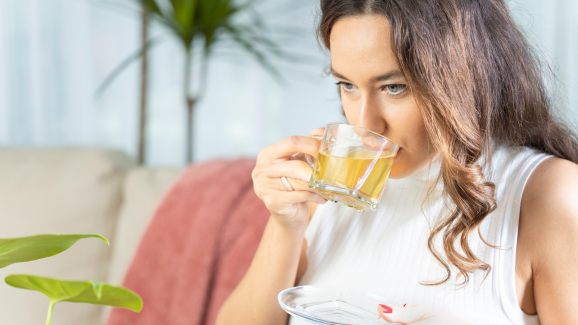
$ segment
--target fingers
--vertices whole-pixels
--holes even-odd
[[[319,141],[311,137],[297,136],[291,136],[280,141],[275,144],[264,149],[259,158],[265,159],[265,163],[269,163],[279,161],[280,159],[284,159],[296,153],[303,153],[311,155],[315,157],[317,156],[319,147]]]
[[[307,202],[315,202],[320,204],[324,204],[328,201],[322,197],[318,194],[306,191],[294,191],[280,190],[282,191],[274,190],[270,190],[261,198],[265,204],[265,205],[270,211],[279,213],[282,215],[286,214],[286,210],[289,209],[296,204]],[[306,216],[308,220],[308,215]]]
[[[305,162],[306,162],[306,155],[302,153],[296,153],[296,154],[289,156],[289,160],[299,160]]]
[[[313,192],[305,191],[291,191],[293,192],[288,192],[284,196],[287,204],[292,204],[306,202],[315,202],[320,204],[324,204],[328,201],[319,195]]]
[[[295,192],[296,191],[308,191],[312,192],[308,185],[308,182],[303,181],[290,178],[287,178],[287,180]],[[279,177],[277,182],[275,179],[270,179],[272,180],[272,184],[271,188],[273,188],[277,190],[281,190],[289,191],[285,186],[282,181]]]
[[[255,192],[259,198],[263,201],[267,209],[281,220],[299,220],[307,223],[309,219],[310,214],[307,203],[312,202],[323,204],[327,203],[327,200],[312,191],[305,182],[292,179],[291,184],[294,190],[289,192],[284,186],[280,178],[269,178],[256,184],[254,181]]]
[[[311,177],[312,173],[312,168],[306,163],[302,161],[298,160],[291,160],[270,165],[260,168],[260,173],[264,176],[272,178],[279,178],[283,176],[294,179],[303,181],[308,182]]]
[[[312,172],[312,168],[304,162],[297,160],[292,160],[263,166],[253,171],[253,178],[261,184],[273,189],[278,190],[288,191],[281,179],[281,177],[285,176],[293,189],[299,191],[312,191],[308,185]]]
[[[319,136],[323,136],[325,131],[325,127],[323,127],[321,128],[313,129],[309,134],[310,138],[313,135]]]
[[[307,202],[312,202],[323,204],[328,201],[307,186],[312,174],[312,168],[305,162],[300,159],[304,157],[290,157],[294,154],[300,153],[317,156],[320,145],[319,141],[311,137],[293,136],[282,140],[277,143],[262,150],[259,154],[256,165],[252,173],[253,184],[255,193],[265,204],[268,210],[279,220],[292,223],[304,221],[308,221],[310,213]],[[285,177],[293,190],[287,188],[281,177]],[[322,134],[324,130],[312,130],[312,134]]]
[[[400,306],[394,306],[378,305],[378,311],[381,317],[387,321],[401,324],[422,325],[465,325],[464,322],[455,316],[443,311],[419,305],[402,307]]]
[[[309,188],[308,184],[312,174],[312,169],[307,163],[297,160],[291,160],[278,163],[260,166],[254,169],[252,175],[254,182],[255,189],[257,194],[268,192],[270,190],[289,192],[280,178],[284,176],[295,191],[302,191],[313,192],[313,190]]]
[[[417,306],[405,306],[407,307],[396,306],[378,305],[378,311],[381,317],[389,322],[405,324],[412,324],[418,321],[424,320],[428,317],[427,312],[428,312],[427,307]]]
[[[307,162],[306,154],[299,152],[295,154],[294,154],[289,157],[290,160],[300,160],[304,162]],[[324,135],[325,129],[324,127],[321,128],[313,129],[309,134],[308,136],[310,137],[314,136],[318,136],[322,137]]]

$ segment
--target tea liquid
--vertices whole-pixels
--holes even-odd
[[[370,152],[362,147],[349,148],[346,153],[341,152],[337,153],[333,150],[329,150],[319,154],[310,183],[310,187],[314,188],[319,194],[329,199],[355,208],[359,210],[370,208],[375,210],[393,163],[394,155],[384,156],[377,158],[369,158],[376,152]]]

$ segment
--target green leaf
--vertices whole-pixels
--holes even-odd
[[[195,22],[195,15],[197,0],[182,0],[179,10],[175,10],[175,17],[178,22],[185,33],[190,32]]]
[[[245,39],[242,33],[233,26],[226,26],[226,28],[235,42],[242,46],[248,53],[252,55],[259,64],[264,68],[275,78],[277,82],[282,83],[285,81],[282,76],[280,72],[270,63],[266,55],[257,48],[254,44],[258,42],[253,43],[250,41]]]
[[[108,240],[102,236],[97,234],[73,234],[69,235],[40,235],[25,237],[5,239],[0,239],[0,269],[12,264],[26,262],[40,259],[56,255],[68,249],[80,239],[93,237],[103,239],[108,245]]]
[[[172,7],[172,13],[164,16],[165,20],[170,23],[167,24],[175,34],[184,44],[187,49],[189,49],[196,32],[195,19],[196,18],[197,0],[171,0],[169,2]]]
[[[141,0],[143,3],[148,9],[150,11],[162,17],[163,15],[162,10],[161,12],[160,8],[155,1],[156,0]]]
[[[13,275],[6,277],[5,282],[9,285],[18,288],[32,290],[40,292],[46,295],[50,300],[52,305],[59,302],[70,302],[85,303],[123,308],[138,312],[142,310],[143,303],[141,298],[134,292],[125,288],[113,286],[104,283],[89,281],[68,281],[29,275]]]
[[[96,296],[99,300],[102,299],[102,292],[104,287],[104,283],[103,282],[93,281],[89,281],[93,287],[93,290]]]
[[[271,38],[267,36],[269,31],[265,23],[254,7],[256,0],[237,1],[233,0],[166,0],[162,3],[158,0],[137,0],[149,9],[150,17],[167,27],[170,32],[184,47],[186,56],[196,55],[197,42],[204,42],[201,53],[204,64],[216,49],[232,43],[251,56],[275,78],[278,82],[282,83],[284,79],[276,67],[270,62],[271,57],[295,60],[295,58],[287,53]],[[101,85],[97,92],[97,96],[132,62],[138,58],[148,48],[143,48],[137,53],[126,59]],[[297,34],[294,29],[288,33],[293,37]],[[205,88],[203,83],[199,88],[200,93]],[[288,9],[283,7],[279,12],[284,12]],[[248,16],[241,19],[236,17],[243,15]],[[289,4],[288,8],[293,8],[294,4]],[[205,79],[201,76],[200,81]]]

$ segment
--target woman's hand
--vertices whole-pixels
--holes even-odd
[[[398,323],[406,325],[467,325],[465,322],[449,313],[427,307],[417,305],[413,306],[394,306],[378,305],[378,312],[382,318],[389,322]]]
[[[326,203],[325,199],[312,191],[307,185],[312,173],[312,168],[305,162],[291,156],[297,153],[303,153],[317,157],[319,146],[319,141],[311,137],[297,136],[292,136],[262,150],[258,155],[257,162],[252,174],[255,193],[265,204],[272,215],[282,226],[294,229],[305,229],[309,220],[309,207],[308,202]],[[290,191],[286,188],[281,179],[284,175],[294,190]],[[323,135],[324,128],[313,130],[309,135]]]

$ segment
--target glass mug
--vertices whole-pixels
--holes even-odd
[[[330,201],[354,208],[359,211],[366,209],[376,210],[382,196],[384,187],[392,166],[394,158],[400,148],[392,141],[379,134],[363,128],[341,123],[331,123],[326,126],[324,137],[312,136],[321,141],[317,160],[309,155],[305,155],[307,162],[314,169],[308,185],[317,193]]]

